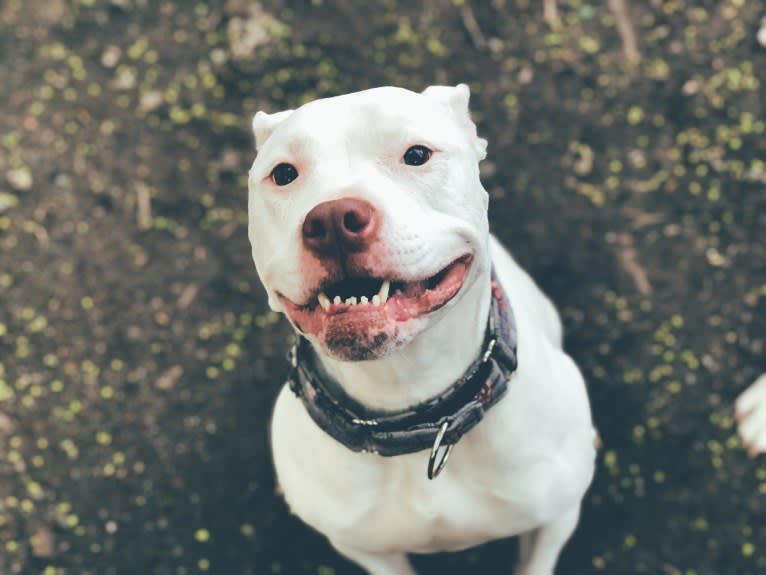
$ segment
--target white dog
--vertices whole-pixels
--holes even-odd
[[[519,572],[525,575],[552,575],[559,553],[577,525],[580,505],[594,472],[595,437],[584,381],[576,365],[562,349],[561,323],[552,304],[488,231],[488,195],[480,183],[478,165],[485,155],[486,141],[478,138],[469,114],[467,85],[429,88],[420,94],[389,86],[322,100],[271,115],[259,111],[253,121],[258,154],[249,174],[249,234],[255,264],[273,309],[284,312],[298,333],[289,379],[277,400],[272,425],[272,449],[279,482],[293,512],[328,537],[334,548],[374,575],[414,574],[405,554],[455,550],[522,533]]]

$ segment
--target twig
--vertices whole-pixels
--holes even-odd
[[[466,0],[461,7],[461,15],[463,23],[472,41],[476,48],[483,49],[486,47],[487,43],[486,39],[481,30],[475,17],[475,15],[469,3]]]
[[[198,286],[193,283],[189,283],[183,290],[177,300],[177,307],[181,310],[187,309],[194,300],[198,293]]]
[[[633,280],[640,294],[644,296],[650,296],[653,290],[649,281],[647,272],[638,262],[636,249],[632,247],[625,247],[619,250],[620,263]]]
[[[666,218],[663,214],[657,213],[646,212],[638,208],[626,208],[625,211],[631,219],[631,227],[636,230],[663,222]]]
[[[156,387],[163,390],[169,390],[173,388],[178,380],[183,374],[183,368],[179,365],[174,365],[163,373],[156,382]]]
[[[137,204],[137,222],[139,229],[144,230],[148,229],[151,225],[151,199],[148,187],[142,183],[138,183],[136,186]]]
[[[236,230],[238,226],[238,222],[236,220],[232,220],[227,223],[223,226],[222,226],[218,232],[218,236],[224,239],[229,239]]]
[[[558,10],[557,5],[557,0],[544,0],[543,5],[543,17],[546,22],[550,23],[558,20],[559,18]]]
[[[47,231],[43,226],[39,224],[35,224],[32,229],[32,232],[36,238],[39,244],[43,247],[47,247],[50,243],[49,238]]]
[[[631,21],[628,6],[627,4],[628,0],[608,0],[607,3],[609,8],[614,15],[618,32],[621,37],[623,45],[623,52],[626,58],[631,64],[635,64],[639,62],[641,58],[637,45],[636,35]]]

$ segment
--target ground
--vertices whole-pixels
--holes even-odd
[[[543,21],[541,4],[530,0],[379,2],[273,0],[197,2],[134,0],[4,0],[0,5],[0,449],[0,572],[31,574],[359,574],[318,536],[290,515],[275,490],[267,439],[268,417],[284,372],[289,326],[268,310],[251,262],[246,232],[246,173],[254,155],[249,125],[254,111],[289,108],[311,99],[387,83],[420,90],[431,83],[470,83],[475,121],[491,145],[481,173],[491,196],[491,227],[560,307],[566,328],[566,346],[584,371],[604,445],[579,528],[560,561],[559,574],[748,575],[766,571],[766,461],[749,459],[734,431],[732,399],[766,367],[766,226],[765,51],[755,39],[766,7],[759,1],[632,0],[628,7],[639,54],[633,53],[615,9],[621,2],[560,1],[558,20]],[[506,541],[458,554],[417,560],[422,573],[510,573],[516,542]]]

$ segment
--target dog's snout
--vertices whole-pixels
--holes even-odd
[[[360,251],[367,249],[376,236],[378,224],[378,215],[376,210],[369,202],[354,198],[344,198],[321,203],[316,206],[307,214],[302,227],[303,242],[307,249],[321,256],[334,254],[339,252]]]

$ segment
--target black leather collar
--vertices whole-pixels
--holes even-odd
[[[517,367],[516,340],[516,328],[510,304],[493,275],[491,306],[481,353],[461,377],[444,392],[434,398],[400,411],[369,410],[351,398],[334,382],[324,380],[315,364],[315,358],[307,340],[300,336],[290,353],[290,371],[286,380],[290,389],[301,399],[309,414],[321,429],[353,451],[374,453],[384,456],[394,456],[431,449],[429,464],[429,478],[435,477],[444,466],[452,446],[466,433],[480,422],[484,415],[506,392],[509,379]],[[447,448],[434,474],[435,453],[441,447]]]

